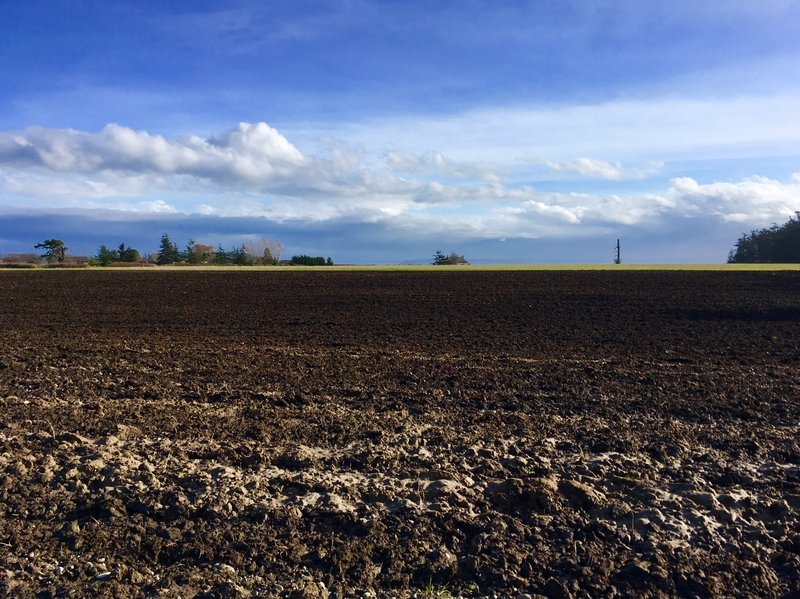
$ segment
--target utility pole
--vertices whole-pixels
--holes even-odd
[[[621,264],[620,247],[620,241],[621,240],[617,239],[616,247],[615,249],[615,253],[614,264]]]

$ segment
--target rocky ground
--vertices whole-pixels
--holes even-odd
[[[797,273],[623,272],[370,273],[92,272],[0,272],[0,591],[9,596],[184,597],[389,597],[800,596],[800,386],[800,277]]]

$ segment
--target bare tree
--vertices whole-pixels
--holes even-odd
[[[283,249],[283,245],[280,241],[263,238],[258,240],[252,240],[244,243],[243,248],[246,255],[252,260],[254,264],[276,264],[280,261]]]

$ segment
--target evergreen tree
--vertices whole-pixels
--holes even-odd
[[[252,259],[247,253],[246,249],[243,245],[234,248],[230,253],[231,263],[237,265],[252,265],[253,263]]]
[[[106,245],[101,245],[98,249],[96,256],[97,261],[103,266],[107,266],[110,264],[119,260],[119,255],[117,251],[109,249]]]
[[[214,252],[213,263],[223,265],[230,264],[231,260],[229,254],[223,247],[220,243]]]
[[[177,247],[170,239],[166,232],[162,236],[158,253],[157,264],[161,265],[174,263],[180,261],[181,257]]]
[[[290,259],[290,264],[294,265],[309,266],[324,266],[326,262],[324,257],[320,256],[299,255],[295,255]]]
[[[116,252],[118,256],[118,261],[125,262],[141,262],[141,256],[139,252],[135,249],[131,247],[126,247],[124,243],[120,243]]]
[[[797,212],[795,217],[791,217],[787,222],[780,226],[774,224],[769,228],[758,230],[753,230],[748,234],[743,234],[728,255],[728,263],[800,263],[800,212]]]
[[[40,256],[49,263],[64,263],[67,248],[66,248],[63,241],[59,239],[48,239],[43,242],[33,245],[37,249],[43,249],[46,251]]]

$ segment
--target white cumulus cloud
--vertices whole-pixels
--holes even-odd
[[[163,136],[135,130],[115,124],[109,124],[97,133],[84,132],[67,129],[47,129],[32,127],[20,132],[0,132],[0,163],[19,168],[39,168],[55,172],[95,173],[104,171],[134,173],[154,173],[170,175],[186,175],[216,179],[242,179],[253,182],[265,182],[289,176],[308,162],[301,152],[276,130],[265,123],[240,123],[236,128],[216,138],[208,139],[193,136],[183,139],[168,139]]]
[[[794,173],[791,184],[764,177],[752,177],[736,182],[718,182],[702,184],[689,177],[676,178],[672,180],[669,195],[688,215],[713,215],[725,221],[746,223],[754,226],[784,221],[800,209],[800,182]]]

